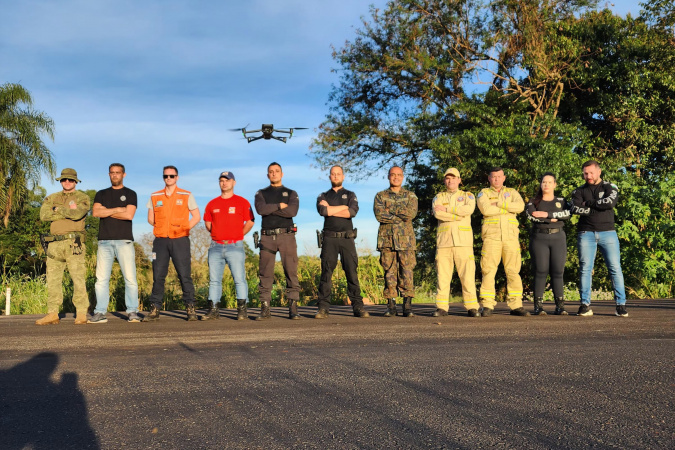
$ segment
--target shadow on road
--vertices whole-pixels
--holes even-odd
[[[44,352],[36,355],[27,361],[7,370],[0,371],[0,429],[2,430],[1,447],[5,449],[20,449],[24,448],[41,449],[71,448],[88,449],[96,449],[100,448],[98,439],[89,423],[85,399],[78,386],[78,375],[70,372],[62,374],[60,381],[56,383],[51,380],[59,362],[59,355],[49,352]]]

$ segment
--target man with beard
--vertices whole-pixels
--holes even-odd
[[[332,284],[332,276],[339,255],[346,276],[348,287],[348,295],[353,308],[354,316],[364,318],[369,317],[369,313],[364,309],[357,272],[358,266],[358,258],[354,241],[357,231],[353,228],[352,219],[358,212],[358,201],[356,195],[342,187],[344,176],[342,167],[336,165],[330,168],[330,177],[332,188],[317,197],[317,210],[324,219],[321,258],[321,274],[318,297],[318,311],[314,318],[321,319],[328,317]]]
[[[124,164],[114,163],[109,166],[109,175],[112,187],[97,192],[94,200],[93,211],[93,217],[100,217],[98,240],[95,292],[97,301],[93,316],[87,322],[91,324],[107,323],[106,314],[110,298],[109,283],[115,258],[117,258],[125,283],[125,303],[129,323],[141,322],[138,313],[138,287],[136,277],[135,254],[132,226],[132,221],[137,208],[137,197],[136,192],[122,185],[126,175]]]
[[[299,299],[300,286],[297,271],[298,264],[297,245],[295,237],[296,229],[292,218],[297,214],[299,206],[299,198],[296,192],[282,185],[283,172],[280,164],[273,162],[268,166],[268,177],[271,185],[256,192],[254,203],[257,213],[262,216],[260,245],[259,280],[259,288],[261,307],[261,313],[255,320],[262,320],[270,317],[271,290],[274,282],[274,270],[276,253],[279,252],[286,280],[286,297],[288,301],[290,319],[300,319],[297,309],[297,303]]]

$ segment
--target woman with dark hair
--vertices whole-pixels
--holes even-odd
[[[540,179],[540,186],[537,192],[527,205],[526,210],[527,216],[533,225],[531,230],[530,249],[534,278],[534,315],[545,315],[546,313],[543,308],[543,297],[547,276],[550,275],[552,288],[556,306],[554,314],[559,315],[567,315],[564,306],[564,295],[563,276],[566,257],[566,236],[563,228],[565,220],[569,219],[570,213],[567,203],[564,198],[555,196],[555,190],[557,186],[555,174],[546,171]]]

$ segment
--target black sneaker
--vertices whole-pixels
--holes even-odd
[[[482,310],[481,315],[481,317],[488,317],[492,315],[493,313],[493,309],[484,307]]]
[[[315,315],[314,318],[317,319],[324,319],[328,317],[329,315],[329,311],[325,309],[319,309]]]
[[[437,317],[446,316],[448,315],[448,311],[438,308],[432,315],[432,317]]]
[[[511,310],[510,313],[511,315],[524,317],[525,316],[530,316],[530,313],[527,311],[522,307],[518,308],[516,308]]]
[[[468,317],[480,317],[480,315],[477,309],[471,309],[467,311]]]
[[[107,323],[108,321],[105,314],[103,313],[95,313],[91,318],[87,320],[88,325],[89,324],[96,324]],[[618,306],[617,309],[618,311]]]
[[[593,312],[589,305],[583,304],[581,304],[577,313],[578,317],[579,316],[589,317],[593,315]]]
[[[628,313],[627,313],[625,305],[617,305],[616,308],[616,316],[623,317],[628,317]]]

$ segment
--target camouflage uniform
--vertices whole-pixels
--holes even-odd
[[[456,267],[462,286],[464,307],[467,311],[478,308],[475,280],[475,260],[473,250],[473,231],[471,225],[471,215],[474,211],[476,206],[475,197],[470,192],[458,190],[454,192],[443,192],[434,197],[432,204],[432,210],[438,221],[436,262],[438,278],[438,287],[436,299],[437,308],[447,312],[449,307],[450,287],[453,271]],[[446,211],[436,211],[436,205],[443,205]]]
[[[380,224],[378,232],[377,249],[380,253],[380,262],[385,272],[385,279],[384,298],[396,298],[399,290],[402,297],[414,297],[413,270],[416,264],[416,242],[412,219],[417,215],[418,205],[418,199],[414,193],[401,187],[398,193],[389,188],[377,194],[374,201],[374,211],[376,218]]]
[[[85,260],[84,230],[86,217],[90,209],[90,199],[88,195],[81,191],[76,190],[68,193],[60,192],[48,196],[43,203],[40,210],[40,219],[47,222],[51,222],[50,231],[51,236],[70,236],[68,238],[48,243],[47,257],[48,313],[58,313],[63,301],[63,288],[62,284],[64,271],[67,266],[74,287],[73,302],[77,311],[85,314],[89,306],[85,282],[86,271]],[[81,245],[77,246],[75,236],[79,236]]]
[[[522,298],[523,290],[521,278],[519,274],[521,267],[521,255],[519,239],[519,225],[516,215],[524,210],[525,204],[521,196],[515,189],[504,187],[499,191],[491,187],[482,189],[478,196],[478,206],[483,216],[482,234],[483,244],[481,255],[482,282],[480,292],[482,307],[493,309],[496,305],[495,294],[495,278],[500,261],[502,261],[507,279],[508,296],[507,301],[508,306],[512,310],[522,307]]]

